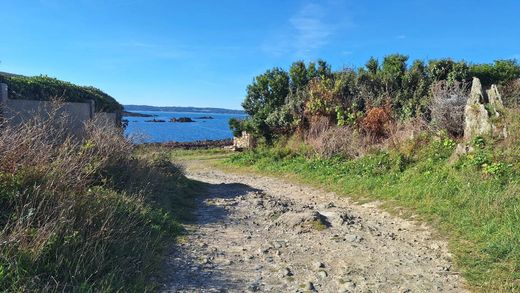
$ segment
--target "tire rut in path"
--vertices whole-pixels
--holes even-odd
[[[196,223],[187,225],[189,232],[186,241],[174,248],[166,266],[166,279],[163,288],[164,292],[429,292],[465,292],[462,277],[452,271],[451,258],[446,243],[433,237],[431,228],[408,220],[400,219],[378,209],[376,204],[357,205],[334,194],[276,179],[250,175],[235,175],[208,168],[197,168],[189,171],[189,177],[209,184],[207,194],[197,199]]]

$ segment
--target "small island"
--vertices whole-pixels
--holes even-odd
[[[196,122],[191,119],[192,118],[186,117],[182,117],[178,118],[172,118],[171,117],[170,122],[178,122],[182,123],[191,122]]]
[[[122,116],[127,117],[154,117],[157,115],[146,114],[134,112],[124,111],[121,112]]]
[[[211,116],[200,116],[202,117],[198,117],[194,119],[205,120],[210,120],[215,118]]]
[[[146,122],[161,123],[166,122],[165,120],[158,119],[153,118],[155,119],[149,120],[144,121]]]

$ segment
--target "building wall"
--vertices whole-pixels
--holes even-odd
[[[94,122],[96,126],[101,128],[104,127],[113,127],[119,124],[117,120],[118,116],[116,113],[98,112],[99,113],[95,113],[95,115]]]
[[[92,120],[97,127],[116,127],[118,124],[117,120],[118,116],[116,113],[95,113],[95,106],[93,102],[85,103],[59,103],[48,101],[26,100],[12,100],[7,98],[7,87],[4,88],[4,84],[0,84],[0,117],[5,124],[12,126],[20,125],[29,122],[33,119],[43,119],[45,120],[50,118],[64,128],[64,132],[80,137],[85,134],[85,124]]]

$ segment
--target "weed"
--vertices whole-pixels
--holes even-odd
[[[136,156],[132,145],[126,141],[117,129],[98,129],[91,125],[87,126],[87,137],[83,140],[66,136],[60,126],[61,118],[51,114],[48,118],[35,118],[18,127],[1,125],[0,140],[0,240],[0,291],[13,292],[36,291],[80,291],[84,292],[101,291],[113,292],[122,291],[146,291],[154,289],[154,283],[149,280],[155,273],[164,250],[183,230],[178,221],[188,215],[194,185],[184,177],[182,170],[168,158],[160,157],[153,159]]]

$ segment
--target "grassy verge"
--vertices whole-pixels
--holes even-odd
[[[519,144],[499,152],[494,145],[480,138],[475,141],[476,152],[461,159],[455,163],[448,162],[455,146],[455,142],[447,138],[432,139],[423,137],[423,145],[410,152],[396,151],[383,151],[352,160],[339,157],[326,158],[304,155],[300,152],[282,148],[263,148],[235,155],[225,161],[226,166],[252,169],[267,174],[289,174],[303,182],[315,185],[361,200],[382,200],[392,207],[403,207],[436,226],[442,234],[448,238],[457,265],[473,289],[488,292],[520,292],[520,207]]]
[[[154,279],[162,265],[164,252],[183,231],[180,222],[189,218],[194,196],[199,186],[184,177],[182,168],[172,162],[169,156],[153,150],[142,149],[138,152],[118,134],[107,130],[99,131],[89,128],[89,135],[84,141],[80,141],[61,135],[55,121],[33,121],[15,129],[3,127],[0,137],[0,292],[66,291],[79,292],[140,292],[153,290],[156,286]]]

